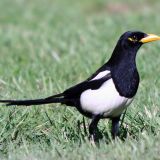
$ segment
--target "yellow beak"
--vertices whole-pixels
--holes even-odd
[[[155,41],[160,40],[160,36],[159,36],[152,34],[148,34],[148,36],[144,38],[141,39],[140,42],[145,43]]]

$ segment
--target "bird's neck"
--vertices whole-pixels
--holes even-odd
[[[115,48],[115,49],[109,61],[108,60],[108,64],[110,67],[111,71],[113,80],[115,84],[115,86],[121,96],[124,96],[129,98],[133,97],[136,93],[138,88],[139,82],[139,76],[136,65],[136,60],[135,62],[137,50],[133,50],[131,51],[127,50],[124,48]]]
[[[128,65],[130,63],[136,67],[136,61],[135,63],[136,55],[136,54],[140,46],[138,47],[129,49],[121,46],[118,42],[117,44],[112,54],[112,55],[107,63],[108,65],[112,67],[113,66],[118,66],[122,64],[124,64]]]

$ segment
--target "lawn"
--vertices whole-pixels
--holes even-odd
[[[128,30],[140,30],[149,33],[160,34],[160,20],[159,16],[160,4],[158,0],[151,1],[147,0],[138,1],[124,0],[119,1],[99,0],[30,0],[0,0],[0,99],[5,99],[40,98],[61,92],[69,86],[71,86],[85,79],[106,61],[110,56],[118,38],[124,32]],[[110,129],[110,121],[106,120],[100,120],[99,127],[103,135],[99,147],[92,146],[88,140],[88,133],[85,133],[84,120],[87,128],[90,121],[82,116],[73,108],[55,104],[38,106],[22,107],[11,106],[7,107],[0,104],[0,159],[19,160],[23,159],[40,160],[60,159],[71,160],[79,159],[84,160],[95,160],[99,159],[120,160],[129,160],[146,159],[144,160],[160,159],[160,79],[159,75],[160,71],[160,42],[154,42],[143,46],[140,50],[137,57],[137,65],[140,73],[141,81],[138,92],[132,104],[128,109],[121,130],[120,138],[115,141],[111,140]]]

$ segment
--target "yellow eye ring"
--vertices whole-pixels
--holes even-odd
[[[128,40],[133,42],[134,41],[133,38],[129,37]]]
[[[135,38],[137,37],[133,38],[129,37],[128,40],[132,42],[136,42],[139,41]]]

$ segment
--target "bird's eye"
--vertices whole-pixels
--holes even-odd
[[[138,41],[136,36],[132,36],[134,37],[129,37],[128,40],[132,42],[137,42]]]

